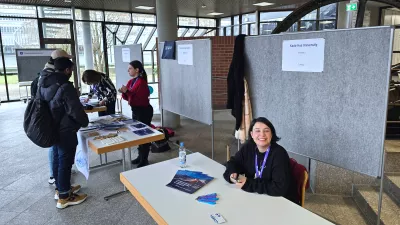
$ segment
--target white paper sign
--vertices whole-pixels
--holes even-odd
[[[288,71],[311,72],[323,72],[324,68],[324,57],[325,39],[322,38],[318,39],[311,39],[289,40],[284,40],[282,50],[282,71]]]
[[[185,65],[193,65],[193,45],[191,44],[185,44],[183,45],[178,45],[178,64]]]
[[[129,62],[127,63],[131,62],[130,57],[131,59],[130,54],[130,49],[128,48],[122,48],[122,61],[125,62]]]
[[[80,130],[77,134],[78,139],[78,143],[77,150],[75,156],[75,165],[80,172],[85,176],[86,180],[88,180],[89,176],[89,161],[88,144],[88,140]]]

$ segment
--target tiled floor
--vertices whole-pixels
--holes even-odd
[[[103,197],[123,189],[118,176],[121,170],[121,165],[112,166],[91,171],[90,177],[87,182],[80,173],[72,176],[73,183],[80,183],[83,187],[81,192],[86,193],[90,196],[85,203],[58,211],[55,206],[54,193],[54,188],[47,183],[48,175],[48,169],[47,150],[39,148],[30,142],[24,133],[22,126],[25,104],[19,102],[15,103],[4,103],[0,105],[0,160],[1,164],[0,175],[0,224],[44,224],[48,225],[55,224],[59,225],[66,224],[122,224],[156,224],[153,220],[134,198],[128,193],[104,202]],[[310,195],[306,202],[306,208],[338,224],[365,224],[351,199],[347,198]],[[211,157],[211,144],[210,127],[190,120],[182,120],[182,128],[177,130],[177,136],[173,139],[183,141],[189,150],[200,152]],[[225,112],[215,112],[215,149],[214,158],[221,163],[226,161],[226,145],[236,146],[236,142],[232,139],[233,125],[232,118]],[[176,157],[178,152],[175,150],[160,154],[150,154],[150,162],[153,163]],[[90,153],[91,165],[99,164],[99,157]],[[121,152],[108,154],[109,161],[120,158]]]

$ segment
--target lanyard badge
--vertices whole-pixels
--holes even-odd
[[[270,147],[269,146],[265,154],[261,168],[259,170],[258,161],[258,156],[256,151],[255,157],[255,167],[256,171],[255,178],[261,178],[263,171],[265,167],[266,162],[270,151]],[[257,152],[258,150],[256,149]]]

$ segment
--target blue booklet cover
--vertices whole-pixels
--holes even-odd
[[[198,190],[203,187],[207,184],[214,179],[214,178],[202,173],[203,172],[184,170],[178,170],[171,182],[166,185],[166,186],[191,194],[195,193]]]

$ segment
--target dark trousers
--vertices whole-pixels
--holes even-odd
[[[57,144],[52,147],[53,149],[53,172],[55,180],[56,188],[58,189],[60,199],[68,198],[71,187],[70,178],[71,180],[71,171],[75,156],[76,146],[70,145],[72,146]]]
[[[149,126],[151,125],[151,123],[153,115],[153,107],[150,105],[146,107],[131,107],[132,111],[132,119],[137,120]],[[146,143],[148,144],[139,145],[138,152],[140,161],[147,161],[150,150],[151,143]]]
[[[98,116],[100,116],[98,117],[103,116],[115,114],[115,107],[116,103],[115,101],[111,101],[106,104],[107,109],[106,111],[98,112]]]

